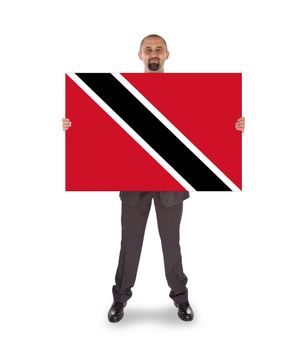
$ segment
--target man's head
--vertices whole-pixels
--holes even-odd
[[[152,34],[147,36],[141,41],[139,53],[138,54],[140,59],[143,61],[144,65],[145,72],[164,72],[164,64],[166,59],[168,59],[169,55],[166,42],[160,35]]]

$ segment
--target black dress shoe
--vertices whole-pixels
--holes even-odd
[[[113,323],[118,322],[123,318],[124,314],[124,307],[125,307],[127,303],[118,302],[114,302],[111,307],[108,313],[108,317],[109,321]]]
[[[187,302],[180,304],[175,304],[175,305],[178,309],[178,315],[181,320],[186,321],[192,321],[194,317],[194,313],[188,301]]]

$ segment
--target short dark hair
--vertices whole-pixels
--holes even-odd
[[[167,44],[164,38],[159,35],[155,34],[150,34],[143,38],[140,44],[140,50],[141,52],[141,48],[143,43],[145,39],[152,37],[156,38],[160,38],[162,40],[166,47],[166,51],[167,49]]]

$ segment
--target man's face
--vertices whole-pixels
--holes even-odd
[[[165,60],[169,58],[169,52],[168,52],[164,43],[160,38],[150,37],[145,39],[142,45],[141,50],[138,55],[141,60],[142,60],[144,64],[145,72],[164,72],[164,64]]]

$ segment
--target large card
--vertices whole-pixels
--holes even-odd
[[[233,191],[242,190],[242,150],[241,133],[235,129],[235,122],[242,114],[242,73],[67,73],[66,78],[66,117],[71,120],[72,126],[66,133],[66,191]]]

